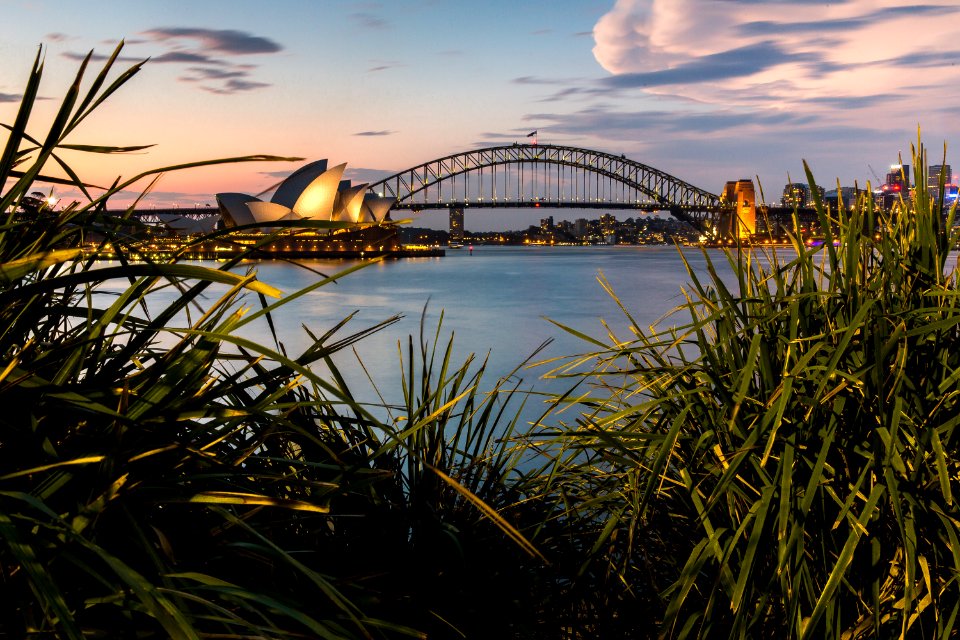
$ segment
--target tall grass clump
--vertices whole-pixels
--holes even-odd
[[[0,454],[0,637],[340,638],[417,637],[435,629],[435,637],[461,637],[473,628],[496,633],[543,621],[541,609],[524,609],[526,567],[544,565],[513,513],[522,497],[512,448],[493,434],[514,389],[480,393],[483,365],[452,363],[449,349],[409,345],[403,407],[366,406],[347,387],[331,356],[396,319],[348,332],[349,313],[335,326],[314,334],[301,354],[289,354],[269,328],[285,302],[331,284],[354,269],[347,269],[285,296],[233,261],[213,267],[171,261],[133,262],[126,258],[139,230],[131,216],[107,211],[107,198],[161,172],[206,164],[285,158],[250,156],[168,167],[116,182],[96,198],[65,159],[65,153],[119,153],[141,149],[71,144],[70,133],[141,69],[139,64],[113,75],[121,44],[92,79],[87,76],[91,55],[83,62],[45,136],[29,133],[44,63],[38,54],[0,158]],[[55,211],[30,195],[37,181],[67,184],[82,191],[86,198]],[[81,244],[93,238],[109,244],[120,262],[107,266],[84,256]],[[254,321],[262,323],[266,345],[244,337]],[[315,229],[340,223],[306,222]],[[63,179],[47,175],[56,166]]]
[[[288,513],[325,511],[328,500],[295,463],[269,464],[269,455],[290,446],[277,435],[309,362],[325,354],[320,343],[298,360],[264,360],[271,352],[236,338],[234,331],[251,318],[237,305],[244,291],[268,299],[281,293],[250,275],[233,273],[231,263],[217,269],[171,262],[130,264],[123,257],[137,225],[127,216],[106,212],[107,198],[147,177],[195,165],[283,158],[251,156],[169,167],[117,182],[96,198],[63,158],[70,153],[121,153],[141,149],[71,144],[70,136],[105,100],[140,71],[141,64],[113,74],[121,44],[91,80],[86,73],[92,56],[87,56],[43,137],[30,134],[44,64],[39,52],[0,158],[0,390],[0,589],[0,635],[50,637],[161,635],[189,639],[205,633],[284,635],[295,631],[330,637],[365,636],[367,621],[326,577],[304,566],[250,525],[258,508]],[[67,184],[80,190],[86,198],[57,210],[30,199],[37,180]],[[82,243],[94,234],[121,251],[120,266],[104,266],[83,257]],[[313,595],[318,604],[307,614],[289,606],[294,588]],[[180,290],[167,306],[151,303],[155,292],[167,288]],[[213,297],[198,312],[190,307],[210,293]],[[264,577],[285,573],[290,586]],[[51,178],[44,173],[55,166],[66,178]],[[305,406],[321,414],[317,400]]]
[[[701,278],[690,265],[686,300],[668,320],[646,330],[633,322],[629,339],[592,340],[593,353],[570,362],[560,375],[583,376],[582,395],[557,398],[557,408],[576,413],[557,433],[555,472],[543,492],[562,496],[566,516],[584,536],[593,535],[579,579],[603,591],[611,612],[603,621],[610,637],[816,638],[951,637],[956,634],[960,597],[960,512],[954,492],[960,491],[960,290],[955,255],[954,209],[942,211],[944,184],[933,198],[927,192],[927,154],[919,142],[913,153],[918,188],[914,197],[882,212],[866,192],[852,210],[833,213],[818,198],[815,203],[824,235],[821,246],[807,247],[795,236],[790,251],[744,246],[724,252],[727,265],[715,264],[712,251],[705,251],[707,273]],[[808,168],[812,194],[818,193]]]

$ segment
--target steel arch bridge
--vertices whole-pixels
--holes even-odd
[[[515,144],[462,152],[430,161],[395,174],[368,187],[371,192],[398,199],[393,209],[419,210],[440,208],[487,207],[518,208],[523,207],[628,209],[646,211],[669,211],[673,216],[702,228],[712,226],[719,215],[728,212],[731,207],[722,202],[720,197],[652,167],[627,158],[593,150],[566,146]]]

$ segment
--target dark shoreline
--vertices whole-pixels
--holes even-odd
[[[447,250],[440,248],[430,248],[428,249],[405,249],[378,251],[354,250],[333,251],[313,250],[268,251],[243,249],[229,250],[171,251],[153,250],[141,253],[133,250],[124,252],[124,258],[138,260],[145,256],[152,259],[163,258],[175,258],[193,260],[224,260],[242,257],[249,259],[283,260],[288,259],[366,259],[384,257],[392,259],[424,257],[444,257]],[[120,256],[115,252],[90,249],[84,251],[85,257],[95,257],[107,260],[116,259]]]

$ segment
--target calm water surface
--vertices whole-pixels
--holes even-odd
[[[472,254],[466,248],[447,251],[446,257],[391,260],[374,264],[290,302],[275,315],[278,332],[290,356],[297,355],[311,343],[303,325],[319,336],[355,311],[356,315],[334,338],[340,338],[369,327],[400,313],[402,320],[358,342],[354,350],[339,352],[334,359],[356,398],[374,403],[377,397],[356,360],[359,356],[388,402],[401,400],[401,371],[398,346],[419,333],[421,315],[426,307],[427,336],[432,344],[441,312],[444,320],[439,340],[444,347],[452,333],[455,346],[455,363],[461,363],[470,354],[490,357],[484,390],[492,387],[498,377],[510,373],[547,340],[553,341],[535,360],[592,352],[592,346],[554,326],[547,318],[591,336],[605,338],[604,320],[622,340],[629,338],[625,317],[597,280],[602,272],[638,324],[646,329],[684,301],[680,291],[690,281],[676,247],[634,246],[612,247],[475,247]],[[302,266],[330,275],[357,263],[343,260],[305,261],[298,265],[272,261],[244,264],[243,269],[256,268],[260,279],[290,294],[317,281],[318,275]],[[540,379],[549,366],[522,370],[523,389],[562,391],[569,383]],[[705,259],[700,249],[688,248],[683,252],[697,274],[705,275]],[[266,326],[247,325],[241,332],[263,344],[271,344]],[[710,251],[711,258],[726,278],[732,277],[721,252]],[[947,267],[956,265],[957,255],[952,254]],[[677,323],[687,319],[679,314]]]
[[[397,344],[419,333],[421,315],[426,307],[430,339],[443,313],[442,342],[452,334],[459,362],[471,353],[490,356],[490,385],[496,377],[510,372],[546,340],[553,341],[537,360],[589,351],[589,345],[557,328],[547,318],[593,336],[604,337],[603,319],[622,337],[628,337],[624,316],[597,280],[602,272],[638,323],[645,326],[655,322],[683,301],[679,291],[689,281],[676,247],[478,247],[472,254],[466,248],[447,251],[446,257],[394,260],[377,263],[294,301],[277,314],[278,331],[291,355],[310,344],[302,325],[320,334],[354,311],[358,313],[342,332],[368,327],[397,313],[404,319],[357,344],[357,353],[385,391],[399,390],[400,370]],[[263,262],[256,265],[260,278],[288,293],[317,281],[313,272],[282,262]],[[370,386],[356,368],[354,354],[341,353],[335,361],[350,374],[352,388]],[[329,275],[352,263],[341,261],[310,261],[303,264]],[[686,255],[699,271],[705,259],[693,248]],[[536,382],[542,369],[524,372],[525,387]]]
[[[389,402],[401,399],[399,345],[419,334],[421,315],[426,307],[426,331],[431,344],[442,312],[443,323],[439,339],[443,347],[453,334],[456,364],[471,354],[489,358],[485,390],[518,366],[545,341],[553,341],[535,360],[590,352],[592,346],[554,326],[547,318],[589,335],[603,338],[606,334],[603,320],[624,340],[629,336],[625,317],[597,280],[602,273],[638,323],[644,327],[658,320],[683,301],[680,290],[689,280],[677,248],[664,246],[584,247],[476,247],[471,255],[467,248],[448,250],[445,257],[392,260],[376,263],[292,301],[275,314],[276,327],[288,354],[295,356],[311,343],[304,326],[319,336],[355,311],[355,317],[335,336],[340,338],[369,327],[400,313],[402,320],[360,341],[352,351],[339,352],[334,359],[356,397],[373,402],[377,398],[356,360],[359,356]],[[272,261],[244,264],[243,269],[256,268],[259,278],[288,294],[318,281],[317,271],[330,275],[356,263],[342,260],[304,261],[298,265]],[[558,383],[539,380],[547,366],[522,371],[522,388],[559,391]],[[240,332],[264,344],[270,344],[266,326],[249,325]],[[705,261],[699,249],[687,249],[685,254],[696,270],[702,272]],[[712,257],[719,263],[726,262],[718,252]]]

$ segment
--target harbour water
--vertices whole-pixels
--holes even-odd
[[[444,345],[453,334],[455,362],[462,362],[470,353],[489,358],[487,384],[491,387],[497,378],[512,371],[546,341],[551,343],[533,359],[537,361],[591,351],[591,345],[557,327],[551,320],[588,335],[603,338],[607,333],[604,322],[622,339],[629,338],[628,321],[597,279],[602,273],[640,327],[655,323],[683,301],[680,289],[690,281],[677,248],[665,246],[582,247],[501,247],[477,246],[472,253],[466,248],[448,251],[446,257],[394,260],[376,263],[293,301],[274,316],[277,327],[288,353],[297,354],[310,343],[303,326],[320,335],[352,313],[356,314],[338,336],[366,328],[400,313],[402,320],[360,341],[353,351],[340,352],[334,359],[345,375],[352,391],[362,398],[373,389],[355,360],[359,357],[388,400],[399,399],[401,375],[399,345],[405,349],[408,335],[419,341],[421,317],[425,313],[426,340]],[[294,264],[271,261],[255,264],[260,279],[290,293],[316,281],[318,271],[330,275],[355,263],[347,261],[313,261]],[[523,370],[523,388],[557,386],[538,379],[550,367],[542,366]],[[684,253],[695,269],[703,271],[705,260],[699,249],[686,249]],[[442,314],[439,341],[434,338]],[[261,327],[252,337],[264,338]],[[714,258],[725,262],[718,252]]]
[[[452,334],[454,342],[453,364],[460,364],[471,354],[489,361],[482,389],[490,389],[498,378],[516,369],[544,343],[551,342],[532,360],[541,361],[593,351],[595,347],[559,328],[554,322],[590,336],[605,339],[609,327],[620,339],[630,339],[629,321],[597,280],[602,273],[638,325],[644,328],[657,322],[683,301],[681,290],[690,281],[678,249],[672,246],[512,247],[476,246],[472,252],[466,247],[447,251],[445,257],[400,259],[377,262],[291,301],[273,315],[275,327],[286,351],[293,358],[312,343],[305,328],[320,336],[354,313],[352,319],[331,338],[331,342],[366,329],[399,314],[402,319],[337,354],[333,358],[355,398],[376,403],[378,396],[367,377],[368,373],[387,402],[397,402],[402,398],[400,348],[406,357],[408,335],[419,345],[422,314],[427,343],[440,343],[441,353]],[[296,262],[268,261],[245,263],[240,269],[255,269],[259,279],[289,294],[315,283],[325,274],[332,275],[358,263],[350,260],[305,260]],[[556,392],[569,383],[540,379],[550,365],[522,369],[522,388]],[[261,344],[272,344],[266,323],[248,325],[239,332]],[[684,255],[696,272],[705,272],[705,259],[699,248],[685,248]],[[712,250],[712,257],[719,266],[726,262],[720,252]],[[160,294],[153,304],[163,304],[163,297],[175,295],[172,291]],[[247,297],[248,306],[258,307],[255,297]],[[442,315],[439,339],[436,331]]]

